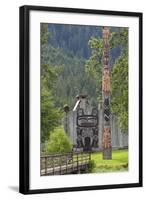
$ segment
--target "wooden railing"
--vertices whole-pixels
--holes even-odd
[[[85,152],[70,152],[72,153],[54,154],[50,154],[45,156],[41,156],[41,175],[57,175],[64,174],[79,173],[83,170],[87,170],[89,166],[89,162],[91,159],[91,153],[89,152],[83,153]]]

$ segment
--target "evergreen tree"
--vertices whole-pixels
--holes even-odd
[[[49,139],[50,133],[55,128],[60,124],[60,121],[62,117],[62,113],[61,113],[60,109],[55,107],[54,99],[53,94],[53,88],[55,84],[55,82],[57,78],[57,74],[55,69],[52,65],[46,64],[45,65],[43,50],[48,43],[49,38],[50,34],[48,32],[48,28],[47,24],[41,24],[41,100],[41,142],[43,143],[47,140]]]
[[[113,44],[113,46],[117,45],[121,45],[122,47],[121,55],[117,58],[113,66],[112,71],[112,110],[118,117],[118,121],[120,126],[124,133],[128,131],[128,30],[123,28],[122,28],[120,32],[116,33],[113,33],[111,40],[111,44]]]

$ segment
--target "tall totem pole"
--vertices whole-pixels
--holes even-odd
[[[111,89],[110,76],[110,70],[109,53],[110,47],[109,42],[110,32],[109,27],[103,27],[103,33],[102,31],[103,37],[103,49],[104,47],[103,56],[103,67],[102,84],[102,89],[103,107],[103,137],[102,135],[103,143],[103,159],[112,159],[112,153],[111,136],[111,131],[110,114],[110,93]]]

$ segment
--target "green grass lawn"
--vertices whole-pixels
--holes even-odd
[[[99,172],[111,172],[124,171],[128,171],[128,150],[113,150],[112,155],[112,160],[103,160],[102,157],[102,152],[100,152],[92,153],[91,158],[92,162],[91,160],[93,166],[92,167],[92,172],[96,173]]]

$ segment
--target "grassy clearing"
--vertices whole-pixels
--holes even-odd
[[[112,153],[112,160],[103,160],[102,157],[102,152],[100,152],[92,153],[91,158],[92,162],[94,162],[93,169],[92,167],[92,172],[96,173],[99,172],[109,172],[124,171],[128,171],[128,150],[114,150]]]

